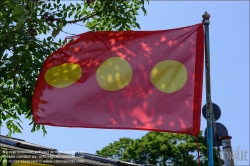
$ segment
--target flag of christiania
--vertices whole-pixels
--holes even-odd
[[[42,124],[54,126],[94,128],[119,129],[128,129],[171,132],[197,135],[200,129],[200,119],[202,91],[204,55],[204,35],[202,23],[190,26],[168,30],[146,31],[112,31],[88,32],[75,36],[73,41],[63,46],[50,55],[43,64],[32,99],[32,111],[36,124]]]

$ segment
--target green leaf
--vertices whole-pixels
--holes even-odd
[[[20,124],[19,122],[16,122],[21,129],[23,129],[23,128]]]
[[[20,2],[18,1],[20,0],[11,0],[11,2],[16,3]]]
[[[47,7],[45,8],[50,9],[51,7],[51,3],[48,3]]]
[[[52,35],[54,38],[59,34],[63,27],[63,23],[60,23],[58,27],[53,29],[52,34]]]
[[[24,112],[28,112],[27,111],[26,103],[22,101],[20,101],[19,105],[20,109]]]
[[[20,14],[21,16],[24,10],[25,10],[25,6],[23,5],[22,5],[15,7],[15,8],[12,15],[13,19],[19,18]]]
[[[35,122],[34,124],[33,122],[33,128],[32,126],[31,132],[35,132],[36,126]]]
[[[43,136],[44,136],[48,133],[47,132],[44,125],[42,125]]]
[[[2,162],[2,166],[7,166],[7,159],[5,157]]]
[[[2,118],[5,122],[6,119],[6,116],[3,114],[1,114],[1,120]]]
[[[55,15],[58,17],[62,17],[62,13],[56,13]]]
[[[76,10],[72,10],[69,14],[68,17],[70,18],[73,14],[75,11]]]
[[[139,24],[137,23],[135,23],[136,27],[140,29],[141,29]]]
[[[146,10],[143,6],[141,9],[143,10],[144,14],[145,17],[147,14]]]

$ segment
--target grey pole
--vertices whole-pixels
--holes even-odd
[[[231,141],[230,141],[232,137],[230,136],[222,136],[224,137],[220,137],[220,139],[222,143],[223,151],[224,165],[227,166],[234,166],[234,157],[232,152]]]
[[[214,165],[213,150],[213,132],[214,132],[212,128],[213,121],[212,120],[213,111],[212,109],[211,90],[210,71],[210,57],[209,32],[209,26],[210,22],[209,20],[210,16],[211,15],[206,12],[201,16],[203,17],[203,21],[205,33],[205,60],[206,86],[206,107],[207,113],[206,117],[207,121],[207,132],[208,138],[207,136],[208,150],[208,166],[212,166]]]

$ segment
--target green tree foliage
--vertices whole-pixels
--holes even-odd
[[[168,165],[179,165],[183,166],[198,165],[197,144],[196,137],[191,136],[186,134],[180,134],[157,132],[150,132],[146,134],[146,135],[139,139],[121,138],[120,140],[110,144],[99,151],[95,152],[99,155],[107,157],[125,161],[138,164],[150,164],[163,166]],[[207,166],[208,164],[206,140],[200,133],[198,137],[200,156],[200,166]],[[214,148],[214,157],[215,165],[219,165],[218,162],[217,152]]]
[[[137,22],[136,17],[140,9],[146,14],[144,6],[144,0],[97,0],[75,1],[67,5],[59,0],[0,0],[0,89],[0,126],[6,125],[9,131],[9,135],[16,132],[20,133],[22,129],[20,115],[30,120],[30,125],[33,125],[31,132],[42,129],[45,135],[46,131],[44,126],[35,124],[32,117],[31,107],[32,95],[41,66],[46,57],[66,42],[61,40],[57,41],[55,39],[58,34],[63,31],[64,26],[74,25],[83,26],[88,28],[93,31],[106,30],[128,30],[131,28],[141,28]]]

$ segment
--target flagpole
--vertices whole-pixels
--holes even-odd
[[[213,123],[213,114],[211,96],[211,90],[210,71],[210,57],[209,38],[209,26],[210,22],[209,20],[210,16],[211,15],[206,12],[201,16],[203,17],[203,21],[205,33],[205,62],[206,80],[206,108],[207,112],[206,116],[207,122],[207,134],[208,152],[208,166],[210,166],[214,165],[213,152],[213,127],[212,129]]]

